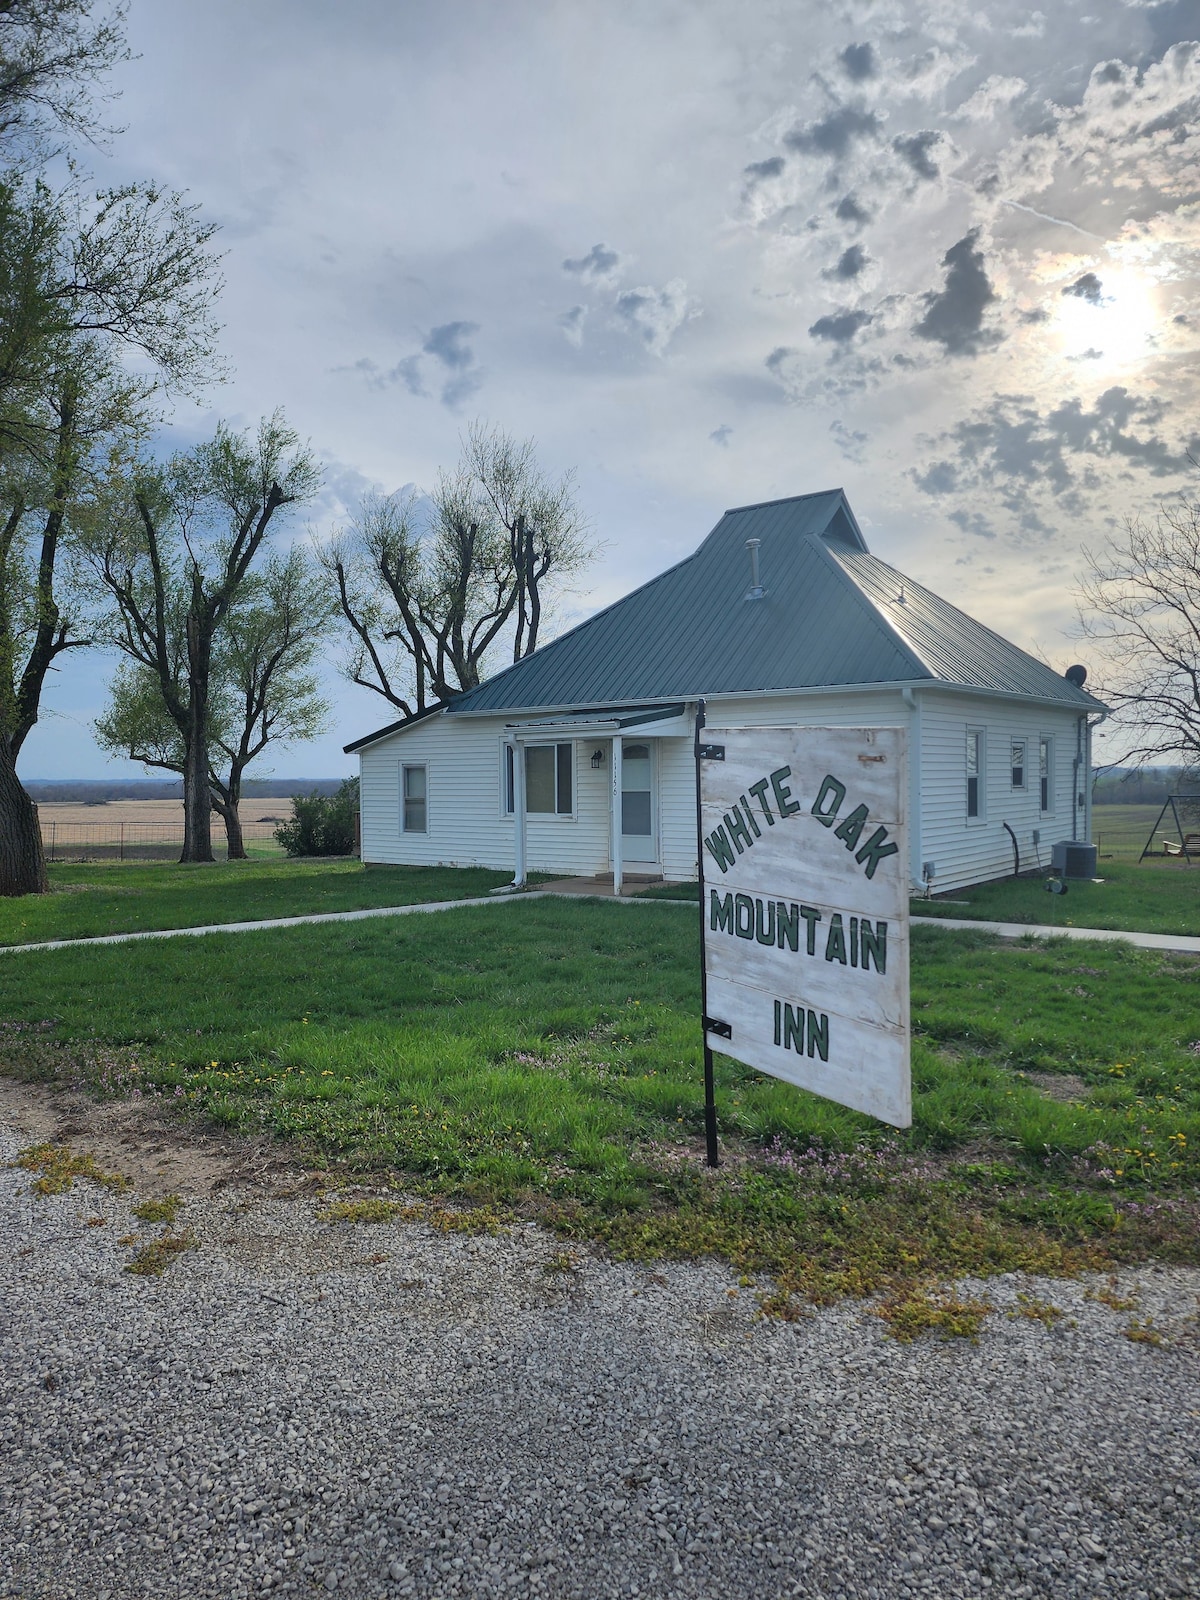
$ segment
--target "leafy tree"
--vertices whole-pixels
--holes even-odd
[[[313,738],[324,728],[328,711],[311,668],[332,618],[325,584],[313,573],[311,559],[297,547],[285,557],[271,555],[261,571],[247,576],[214,643],[207,740],[211,805],[225,825],[229,859],[246,859],[238,809],[245,771],[271,743],[292,744]],[[95,726],[101,747],[148,766],[184,775],[187,764],[183,736],[164,699],[158,675],[140,661],[120,668],[110,688],[110,706]],[[178,591],[166,613],[171,635],[172,693],[180,703],[187,699],[187,616]]]
[[[275,829],[273,834],[289,856],[339,856],[354,853],[356,838],[356,823],[359,807],[359,778],[353,777],[342,782],[334,795],[328,796],[315,791],[306,796],[295,796],[293,800],[293,818]]]
[[[160,384],[195,389],[214,368],[215,330],[211,307],[220,283],[210,243],[212,231],[179,196],[153,185],[132,185],[91,195],[76,171],[57,189],[37,173],[62,137],[98,139],[104,132],[94,106],[103,74],[126,57],[123,5],[100,9],[92,0],[0,0],[0,895],[45,891],[46,875],[35,811],[15,772],[19,750],[37,719],[46,678],[56,656],[89,642],[79,628],[79,598],[70,584],[70,560],[79,522],[106,456],[128,454],[148,427],[150,398]],[[146,376],[137,378],[123,356],[132,349],[148,358]]]
[[[509,644],[513,662],[537,649],[546,587],[580,569],[592,556],[587,525],[576,503],[572,474],[551,482],[537,465],[534,440],[518,441],[503,430],[471,427],[458,465],[452,473],[442,473],[430,502],[414,496],[366,496],[349,526],[330,543],[324,555],[352,641],[346,675],[381,696],[407,716],[479,684],[489,652]],[[422,518],[423,505],[431,507],[431,518]]]
[[[0,5],[0,147],[13,154],[15,147],[23,147],[33,155],[44,157],[49,151],[47,140],[55,132],[95,141],[109,131],[99,122],[92,99],[105,73],[131,57],[124,36],[125,4],[116,5],[97,18],[94,0],[4,0]]]
[[[1099,645],[1107,662],[1099,693],[1113,708],[1116,720],[1134,741],[1128,753],[1136,762],[1171,756],[1191,770],[1200,766],[1200,499],[1186,496],[1160,506],[1152,523],[1136,518],[1127,523],[1124,536],[1104,556],[1085,550],[1086,571],[1080,586],[1082,631]]]
[[[277,412],[249,439],[220,424],[213,440],[174,458],[164,469],[142,460],[131,472],[118,474],[96,523],[91,549],[95,570],[111,601],[107,635],[129,660],[151,673],[182,747],[184,791],[184,843],[181,861],[212,861],[210,740],[213,736],[218,641],[244,589],[279,511],[314,494],[319,478],[311,456]]]

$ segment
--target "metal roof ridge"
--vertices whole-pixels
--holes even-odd
[[[864,610],[918,670],[918,674],[928,679],[936,678],[936,674],[914,645],[868,595],[855,579],[853,573],[846,568],[839,553],[820,535],[812,534],[806,536],[818,547],[823,558],[832,564],[837,575],[844,582],[862,610]],[[848,550],[849,554],[859,555],[871,552]]]
[[[912,579],[872,552],[849,551],[850,555],[859,556],[865,554],[873,561],[897,577],[905,585],[949,609],[988,636],[990,640],[1000,645],[1004,650],[1014,651],[1046,670],[1058,681],[1070,683],[1064,676],[1061,680],[1055,669],[995,630],[918,581]],[[880,603],[867,594],[854,579],[853,573],[847,572],[848,576],[854,584],[855,588],[886,622],[891,622],[880,608]],[[934,678],[938,675],[920,655],[917,646],[911,645],[912,651],[931,673]],[[1089,699],[1098,707],[1106,709],[1100,701],[1083,689],[1076,691]]]
[[[821,491],[813,491],[806,494],[780,497],[775,499],[726,508],[722,516],[734,515],[743,512],[768,508],[768,507],[794,503],[834,495],[840,496],[845,500],[845,491],[841,486]]]

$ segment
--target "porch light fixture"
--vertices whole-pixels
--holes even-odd
[[[597,748],[592,754],[590,762],[592,769],[600,769],[604,764],[604,752],[602,748]]]

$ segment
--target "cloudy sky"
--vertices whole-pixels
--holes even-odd
[[[1061,667],[1081,653],[1069,637],[1079,553],[1197,479],[1185,457],[1200,446],[1200,36],[1194,0],[1056,0],[1042,11],[1000,0],[603,0],[454,0],[438,7],[407,0],[131,0],[130,39],[140,57],[121,73],[123,133],[94,167],[104,181],[147,175],[185,189],[222,228],[227,385],[173,419],[180,442],[201,438],[219,415],[244,424],[281,405],[324,462],[326,490],[312,520],[327,530],[365,488],[430,483],[476,416],[537,439],[548,469],[572,468],[604,552],[558,612],[563,624],[607,603],[695,548],[725,507],[843,484],[875,552]],[[88,730],[103,698],[94,660],[63,671],[21,763],[26,777],[137,774],[100,756]],[[275,757],[278,775],[350,771],[340,745],[392,717],[383,701],[331,678],[335,726],[321,743]]]

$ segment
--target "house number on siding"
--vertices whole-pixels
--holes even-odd
[[[703,926],[707,975],[708,1045],[746,1064],[902,1128],[911,1124],[906,735],[902,728],[721,728],[706,725],[700,764],[701,828],[705,852]]]

